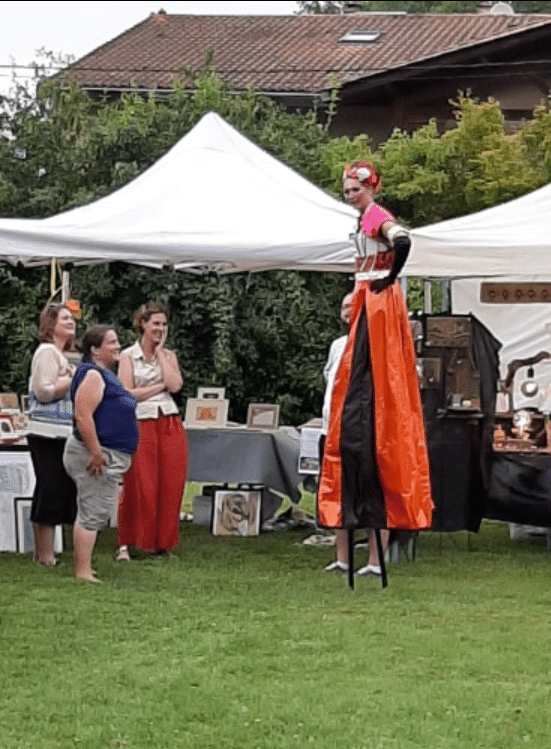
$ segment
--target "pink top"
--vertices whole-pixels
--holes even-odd
[[[386,272],[392,268],[394,253],[388,246],[380,231],[381,225],[386,221],[396,222],[393,215],[385,209],[376,204],[371,204],[361,219],[361,228],[358,232],[357,237],[358,245],[364,249],[360,253],[366,258],[363,264],[361,274],[368,275],[372,278],[384,276]],[[378,242],[377,248],[375,252],[367,246],[366,236]]]
[[[382,240],[383,238],[380,233],[380,226],[386,221],[395,222],[395,219],[391,213],[378,205],[373,203],[367,210],[362,217],[361,222],[361,228],[366,235],[376,240]]]

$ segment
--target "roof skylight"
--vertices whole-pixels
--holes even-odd
[[[375,30],[361,29],[357,30],[350,30],[338,41],[349,43],[371,43],[377,41],[380,36],[380,32]]]

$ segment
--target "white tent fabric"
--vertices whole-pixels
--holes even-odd
[[[241,135],[214,112],[208,114],[162,158],[128,185],[101,200],[45,219],[0,219],[0,256],[29,265],[39,259],[56,258],[81,262],[120,260],[158,267],[168,264],[180,269],[213,270],[220,272],[255,271],[274,269],[351,271],[354,252],[349,236],[356,226],[356,211],[324,192]],[[551,209],[551,184],[516,200],[477,213],[412,230],[413,246],[403,275],[448,278],[485,277],[529,277],[537,273],[551,279],[551,239],[547,224]]]
[[[315,186],[244,137],[215,113],[209,113],[165,155],[132,182],[110,195],[93,203],[44,219],[0,219],[0,255],[29,265],[38,258],[58,258],[80,262],[109,261],[117,260],[160,267],[168,264],[181,269],[216,270],[220,272],[255,271],[277,268],[316,270],[350,270],[354,251],[348,237],[355,227],[357,212]]]
[[[551,279],[551,184],[512,201],[469,215],[412,230],[413,246],[405,271],[410,276],[437,277],[445,278],[488,277],[496,278],[510,276],[519,279],[523,277],[529,278],[535,274]]]

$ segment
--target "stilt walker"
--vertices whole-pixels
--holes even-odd
[[[380,186],[380,177],[371,163],[358,161],[346,168],[343,177],[345,198],[360,211],[358,230],[354,237],[358,252],[349,337],[335,377],[318,492],[318,520],[323,527],[349,530],[349,583],[353,588],[353,530],[365,528],[375,529],[379,561],[377,574],[386,585],[386,572],[380,534],[381,529],[416,530],[431,527],[432,507],[428,460],[414,348],[405,301],[397,277],[408,256],[410,241],[407,231],[397,224],[390,213],[373,202],[373,196]]]

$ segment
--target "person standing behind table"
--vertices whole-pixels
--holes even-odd
[[[29,384],[29,419],[27,439],[36,480],[31,507],[31,520],[33,524],[34,542],[33,561],[46,567],[55,566],[57,562],[54,553],[54,540],[55,526],[62,524],[73,525],[76,515],[76,487],[64,468],[62,458],[66,440],[72,432],[72,405],[69,392],[74,370],[64,354],[72,346],[75,334],[75,320],[70,310],[64,304],[49,304],[41,311],[39,323],[39,336],[40,344],[33,356]]]
[[[168,310],[163,304],[149,302],[140,306],[134,316],[134,328],[140,336],[139,341],[122,352],[119,367],[119,376],[123,384],[136,399],[140,439],[132,467],[125,477],[118,513],[119,560],[124,561],[130,559],[128,547],[133,546],[152,553],[164,554],[178,545],[181,506],[187,474],[188,456],[188,443],[178,408],[171,395],[182,388],[183,380],[175,353],[165,348],[168,326]]]
[[[348,338],[348,334],[337,338],[331,343],[326,364],[323,371],[326,387],[322,412],[322,434],[320,448],[320,465],[323,460],[323,449],[328,427],[334,381]],[[347,531],[343,529],[336,529],[336,559],[325,567],[325,571],[345,572],[349,569]],[[374,530],[368,529],[369,558],[368,562],[377,572],[379,568],[378,561],[378,553],[375,540]],[[341,304],[340,317],[343,323],[349,326],[352,306],[353,293],[348,293],[343,299]],[[387,551],[389,535],[388,531],[382,530],[381,536],[383,551]]]
[[[432,519],[432,503],[428,459],[414,347],[404,298],[396,279],[408,256],[410,241],[407,231],[397,224],[392,214],[374,203],[374,196],[381,184],[379,175],[370,162],[357,161],[344,168],[343,191],[346,200],[359,210],[358,228],[355,238],[358,252],[349,337],[335,377],[328,430],[318,492],[318,516],[321,526],[351,531],[363,527],[378,529],[414,529],[430,528]],[[381,575],[381,559],[378,565],[369,564],[356,572],[362,576]]]
[[[74,565],[76,578],[92,582],[99,582],[92,568],[92,556],[98,531],[107,525],[117,502],[122,477],[129,467],[138,442],[138,431],[135,413],[136,401],[126,390],[111,369],[119,359],[120,345],[115,330],[109,325],[94,325],[85,332],[82,342],[83,360],[77,369],[70,392],[74,403],[74,430],[65,447],[64,462],[67,471],[73,478],[77,487],[78,514],[74,526]]]

